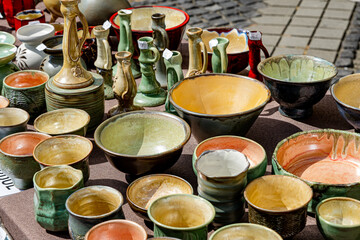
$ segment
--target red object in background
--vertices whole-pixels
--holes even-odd
[[[32,9],[36,8],[35,7],[35,3],[34,0],[2,0],[2,5],[5,15],[5,16],[10,27],[14,28],[15,26],[15,21],[14,16],[19,12],[23,10]]]
[[[16,32],[20,27],[27,25],[32,22],[34,23],[36,22],[45,23],[45,15],[43,11],[41,10],[35,9],[31,9],[29,10],[25,10],[20,12],[16,14],[14,19],[15,21],[15,28]],[[39,16],[40,17],[29,19],[21,19],[21,16],[25,16],[29,14],[38,14]]]
[[[262,42],[262,33],[258,31],[249,31],[248,33],[247,31],[248,38],[249,56],[249,60],[250,70],[248,76],[252,78],[254,78],[258,80],[263,81],[261,74],[258,72],[257,67],[261,60],[260,50],[264,51],[265,57],[265,58],[269,58],[269,54],[267,50],[264,46]]]

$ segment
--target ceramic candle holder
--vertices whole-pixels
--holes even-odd
[[[1,108],[0,111],[0,139],[1,139],[13,133],[22,132],[27,130],[27,124],[30,118],[29,114],[25,111],[21,109],[17,108]]]
[[[69,221],[68,223],[70,235],[73,240],[84,239],[86,233],[94,226],[102,222],[113,219],[123,219],[124,215],[122,210],[123,198],[120,192],[113,188],[105,186],[89,186],[79,190],[70,195],[66,202],[66,208],[69,213]]]
[[[50,138],[50,136],[46,134],[34,132],[21,132],[19,133],[15,133],[1,139],[0,144],[0,168],[5,174],[11,178],[14,183],[15,187],[19,189],[27,189],[32,187],[33,183],[32,178],[35,173],[40,170],[40,166],[34,159],[32,153],[36,145],[42,141],[46,139]]]
[[[130,184],[127,189],[126,195],[127,201],[134,212],[139,216],[145,220],[150,221],[147,214],[147,210],[150,204],[157,199],[163,196],[180,193],[187,194],[193,194],[193,190],[191,185],[188,182],[181,178],[173,175],[165,174],[152,174],[154,175],[149,175],[139,178]]]
[[[249,223],[261,224],[274,230],[284,238],[289,238],[294,236],[300,232],[305,228],[307,215],[307,206],[313,195],[312,189],[304,182],[296,178],[285,176],[268,175],[256,179],[249,184],[245,189],[244,196],[248,204]]]
[[[15,20],[15,28],[16,32],[20,27],[33,23],[31,22],[44,23],[45,23],[45,15],[43,11],[38,9],[29,9],[17,13],[14,18]]]
[[[165,196],[158,199],[151,203],[148,209],[148,213],[149,217],[154,224],[154,237],[173,237],[185,240],[191,240],[195,239],[200,240],[207,240],[207,226],[213,221],[215,214],[215,209],[208,201],[198,196],[186,194],[175,194],[173,195]]]
[[[82,172],[71,167],[62,165],[63,166],[54,166],[45,168],[34,174],[33,181],[35,191],[34,196],[34,208],[36,221],[44,228],[50,231],[65,231],[68,227],[68,213],[65,207],[66,199],[75,191],[83,187],[83,177]]]
[[[0,31],[0,43],[5,43],[14,45],[13,44],[15,43],[16,39],[13,35],[9,33],[4,31]]]
[[[91,141],[84,137],[76,135],[62,135],[60,136],[56,136],[46,140],[37,145],[34,150],[33,155],[35,159],[40,165],[42,168],[48,166],[64,165],[68,165],[83,172],[84,182],[88,181],[89,175],[89,156],[93,148]]]

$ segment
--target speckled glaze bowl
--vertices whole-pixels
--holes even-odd
[[[271,92],[271,94],[275,101],[279,103],[279,112],[286,117],[295,118],[304,118],[310,116],[313,111],[313,106],[321,100],[325,95],[330,86],[332,79],[337,75],[337,70],[334,64],[320,58],[304,55],[280,55],[278,56],[270,57],[260,62],[257,68],[259,72],[264,78],[264,82]]]
[[[284,238],[289,238],[294,236],[300,232],[305,228],[307,215],[307,206],[313,195],[312,189],[304,182],[299,179],[293,177],[273,175],[268,175],[256,179],[247,186],[244,192],[244,196],[248,204],[249,223],[253,223],[263,225],[272,229]]]
[[[201,74],[201,75],[190,77],[176,83],[171,89],[169,93],[171,102],[179,116],[188,122],[192,128],[192,132],[197,141],[201,141],[210,137],[222,135],[245,135],[260,114],[266,104],[270,99],[270,91],[264,84],[254,79],[243,76],[228,74]]]
[[[353,133],[344,131],[329,129],[323,129],[297,133],[288,137],[277,144],[272,157],[272,163],[275,174],[291,176],[299,178],[311,186],[314,192],[314,196],[307,210],[314,213],[316,207],[319,202],[329,197],[342,196],[351,197],[360,200],[360,135]]]
[[[0,67],[3,66],[8,63],[15,57],[17,49],[17,47],[11,44],[4,43],[0,43]]]
[[[191,133],[190,128],[187,123],[180,118],[169,113],[152,111],[134,111],[117,115],[108,119],[99,125],[94,134],[95,142],[104,152],[107,159],[114,167],[123,172],[135,175],[138,175],[150,172],[156,172],[164,170],[170,167],[177,161],[181,154],[183,147],[189,139]]]
[[[158,198],[172,194],[193,194],[193,190],[191,185],[185,180],[179,177],[173,175],[165,174],[152,174],[137,179],[128,186],[126,193],[127,202],[128,202],[132,210],[139,216],[145,220],[150,221],[147,214],[147,210],[150,204]]]
[[[13,133],[22,132],[27,130],[27,124],[30,118],[29,114],[25,111],[19,108],[13,108],[9,107],[7,108],[0,108],[0,139],[1,139]]]
[[[360,201],[351,198],[341,197],[335,197],[326,199],[319,203],[316,209],[316,215],[317,225],[324,238],[328,240],[351,240],[360,238]]]

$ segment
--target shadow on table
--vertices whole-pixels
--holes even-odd
[[[71,239],[69,232],[65,231],[61,232],[54,232],[46,230],[46,233],[50,235],[51,235],[65,239]]]

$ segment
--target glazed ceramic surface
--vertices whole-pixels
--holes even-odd
[[[188,38],[189,58],[189,65],[188,70],[186,74],[186,77],[188,77],[205,73],[207,69],[208,62],[207,55],[207,51],[204,43],[201,38],[201,37],[203,30],[200,28],[196,27],[192,27],[192,28],[187,29],[186,33]]]
[[[59,17],[61,17],[62,19],[63,15],[61,14],[60,7],[61,5],[60,0],[43,0],[44,4],[47,9],[51,14],[51,18],[50,22],[53,23]]]
[[[4,108],[8,107],[10,102],[9,101],[8,99],[3,96],[0,96],[0,108]]]
[[[65,207],[66,199],[75,191],[83,187],[83,177],[82,172],[71,167],[61,165],[63,166],[54,166],[45,168],[34,174],[33,182],[35,191],[34,196],[34,208],[36,221],[44,228],[50,231],[65,231],[68,227],[68,213]]]
[[[331,63],[319,58],[303,55],[279,55],[263,60],[258,66],[258,70],[264,78],[264,83],[269,87],[272,96],[280,105],[279,110],[282,115],[292,118],[303,118],[311,115],[313,105],[317,103],[323,98],[330,86],[332,78],[336,76],[337,72],[336,67]]]
[[[8,63],[15,57],[17,48],[13,45],[4,43],[0,43],[0,69],[1,71],[1,67]]]
[[[148,208],[148,214],[151,220],[154,224],[154,237],[173,237],[185,240],[207,240],[207,226],[213,221],[215,214],[215,209],[208,201],[198,196],[186,194],[175,194],[162,197],[154,201]]]
[[[26,9],[31,9],[35,8],[35,1],[33,0],[20,0],[16,1],[10,0],[2,0],[2,6],[8,23],[11,28],[14,28],[15,24],[14,21],[14,16],[19,12]]]
[[[96,130],[94,135],[96,144],[103,150],[108,161],[119,170],[123,172],[138,175],[153,171],[160,171],[171,167],[177,160],[180,157],[183,147],[190,137],[190,127],[181,119],[171,114],[153,111],[134,111],[115,116],[103,122]]]
[[[309,205],[309,211],[314,212],[317,204],[322,200],[330,197],[339,196],[346,196],[360,199],[360,177],[359,172],[360,150],[360,136],[354,133],[344,131],[328,129],[297,133],[279,142],[275,149],[272,159],[272,163],[275,174],[293,176],[300,178],[313,188],[314,194],[313,199]]]
[[[41,23],[45,23],[45,15],[43,11],[38,9],[28,9],[17,13],[15,16],[15,29],[16,31],[21,27],[32,23],[33,22]]]
[[[237,75],[225,74],[206,74],[198,76],[193,76],[175,84],[170,91],[170,101],[179,115],[191,125],[195,139],[201,141],[210,137],[229,134],[234,135],[244,135],[249,129],[255,121],[270,98],[270,92],[266,86],[260,82],[250,78]]]
[[[247,37],[248,35],[249,56],[249,65],[250,69],[248,73],[248,76],[263,82],[263,78],[259,72],[257,68],[259,64],[261,61],[261,53],[262,51],[265,58],[269,58],[269,54],[262,42],[262,33],[259,31],[246,31]]]
[[[298,179],[292,177],[284,176],[268,175],[256,179],[249,184],[245,189],[244,196],[248,204],[249,214],[249,222],[266,226],[274,230],[284,238],[293,237],[304,229],[306,224],[307,210],[307,206],[313,195],[312,189],[304,182]]]
[[[126,196],[128,202],[133,211],[138,215],[146,220],[150,221],[147,214],[147,210],[150,204],[158,198],[172,194],[193,194],[193,190],[191,186],[188,182],[181,178],[173,175],[163,174],[154,174],[152,175],[148,175],[140,178],[131,183],[127,189]]]
[[[28,122],[30,118],[29,114],[25,111],[21,109],[17,108],[13,108],[9,107],[10,108],[1,108],[0,111],[0,139],[9,135],[13,133],[22,132],[27,130],[27,122]]]
[[[14,36],[13,35],[9,33],[4,31],[0,31],[0,43],[14,44],[16,40]]]

